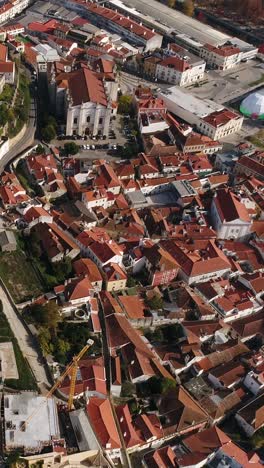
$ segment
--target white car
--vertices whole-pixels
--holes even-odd
[[[95,150],[95,145],[93,145],[95,144],[91,145],[91,149],[94,150]]]

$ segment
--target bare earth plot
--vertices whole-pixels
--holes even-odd
[[[24,254],[20,251],[13,252],[0,254],[0,276],[16,303],[24,302],[32,297],[40,295],[42,291],[42,286],[30,262]]]

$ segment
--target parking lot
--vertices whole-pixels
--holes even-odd
[[[57,137],[56,139],[52,140],[51,144],[57,147],[63,147],[65,143],[73,141],[78,145],[81,153],[117,151],[127,145],[131,144],[135,142],[135,138],[131,132],[131,130],[129,126],[130,118],[117,115],[116,120],[112,121],[111,129],[109,131],[109,135],[107,138],[103,138],[103,136],[92,137],[86,136],[68,136],[62,135]]]
[[[264,87],[264,64],[256,60],[251,60],[246,63],[242,63],[231,69],[221,72],[214,70],[210,70],[205,75],[205,79],[201,84],[187,88],[192,94],[203,99],[211,99],[220,104],[223,104],[242,96],[255,87],[260,87],[262,82]]]

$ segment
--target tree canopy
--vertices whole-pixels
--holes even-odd
[[[30,313],[32,318],[34,322],[45,327],[49,330],[55,331],[60,320],[59,308],[55,301],[50,301],[44,305],[36,304],[32,305],[30,309]]]
[[[66,144],[65,142],[64,149],[65,155],[70,156],[68,155],[73,155],[77,154],[79,150],[79,146],[74,142],[67,142]]]
[[[161,297],[157,295],[155,295],[151,298],[146,298],[145,302],[150,308],[154,310],[161,309],[163,305],[163,301]]]
[[[123,114],[130,114],[132,110],[132,96],[128,95],[123,95],[119,97],[118,106],[118,113]]]
[[[43,140],[47,142],[48,143],[53,139],[56,137],[56,132],[55,128],[51,125],[46,125],[42,130],[42,136]]]
[[[172,379],[155,376],[152,376],[148,381],[150,388],[152,394],[163,394],[174,388],[176,388],[176,381]]]
[[[194,13],[194,4],[193,0],[185,0],[183,4],[183,13],[188,16],[192,17]]]

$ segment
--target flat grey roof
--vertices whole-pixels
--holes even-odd
[[[216,111],[220,111],[224,108],[222,105],[218,104],[211,100],[207,99],[202,99],[182,90],[179,87],[175,86],[169,88],[165,91],[159,93],[159,97],[163,99],[166,104],[169,101],[182,108],[201,118],[203,118],[212,113]]]
[[[149,21],[154,20],[181,34],[185,34],[199,42],[203,43],[203,44],[208,42],[214,45],[217,44],[221,44],[230,39],[230,36],[221,32],[210,26],[200,22],[198,20],[189,17],[178,11],[174,10],[155,0],[124,0],[123,4],[128,5],[131,9],[135,8],[139,12],[147,17]],[[120,7],[122,3],[120,0],[110,0],[111,3]],[[134,10],[132,14],[135,14]]]
[[[192,196],[197,194],[196,190],[187,182],[189,181],[183,181],[179,180],[181,181],[176,181],[172,182],[172,186],[175,188],[178,193],[180,197],[185,197]]]
[[[84,409],[73,411],[69,414],[72,425],[78,445],[80,451],[93,450],[99,450],[100,446],[96,438],[87,416]]]
[[[144,194],[139,190],[136,191],[127,193],[126,195],[129,200],[132,204],[132,205],[141,204],[147,203],[146,196],[145,198]]]

